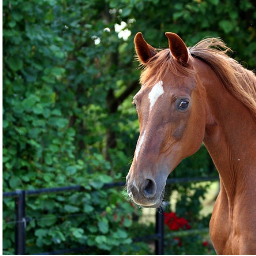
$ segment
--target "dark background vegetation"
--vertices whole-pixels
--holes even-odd
[[[155,48],[167,48],[167,40],[164,34],[167,30],[179,34],[189,47],[206,37],[221,37],[234,52],[231,56],[242,62],[245,67],[253,70],[256,65],[256,8],[254,0],[144,0],[29,0],[3,0],[3,191],[64,186],[78,184],[85,186],[87,192],[71,194],[49,195],[28,198],[27,213],[32,220],[27,227],[27,250],[30,254],[83,245],[93,248],[89,253],[122,254],[139,254],[147,252],[148,247],[143,244],[131,244],[131,238],[136,226],[135,214],[141,214],[134,205],[127,201],[120,191],[115,189],[103,190],[102,185],[107,182],[124,180],[129,169],[139,132],[136,112],[131,103],[132,97],[140,87],[138,83],[139,75],[138,64],[134,58],[133,36],[139,31],[143,32],[145,38]],[[193,228],[199,228],[203,222],[199,214],[201,207],[199,199],[203,197],[209,184],[197,186],[193,184],[177,185],[171,187],[182,195],[177,204],[177,214],[186,218]],[[172,177],[195,177],[217,174],[203,145],[197,154],[183,161],[179,167],[172,173]],[[4,199],[3,227],[4,233],[3,248],[5,254],[12,254],[14,246],[14,228],[13,199]],[[125,39],[115,30],[115,24],[125,24],[124,30],[129,30],[131,35]],[[190,252],[180,248],[169,253],[187,253],[197,254],[206,253],[190,246]],[[134,231],[138,235],[145,227],[140,227],[139,232]],[[191,240],[195,246],[199,238],[195,240]]]

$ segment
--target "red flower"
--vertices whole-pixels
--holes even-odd
[[[184,218],[178,218],[177,215],[173,212],[169,212],[171,213],[164,213],[164,220],[165,224],[169,227],[170,230],[179,230],[180,228],[185,229],[190,229],[191,227],[188,223],[186,219]]]
[[[170,222],[168,225],[169,229],[172,230],[179,230],[180,228],[180,227],[177,221],[173,220],[175,221]]]
[[[207,241],[205,241],[201,244],[205,247],[207,247],[209,244],[209,242]]]
[[[188,229],[192,228],[191,227],[188,223],[186,219],[182,217],[182,218],[177,219],[177,221],[180,226],[180,227],[184,229],[184,228]]]
[[[167,226],[171,220],[172,221],[178,218],[176,214],[173,212],[168,213],[164,212],[164,221]]]

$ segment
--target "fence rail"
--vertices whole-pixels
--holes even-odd
[[[15,255],[26,255],[26,227],[28,220],[26,213],[26,196],[37,195],[48,193],[56,193],[72,191],[85,191],[84,187],[80,185],[73,185],[75,186],[70,186],[55,188],[47,188],[31,190],[18,190],[10,192],[4,192],[3,197],[15,197]],[[161,207],[157,209],[155,217],[155,235],[145,238],[135,238],[134,241],[147,240],[155,240],[155,255],[164,255],[164,217],[163,210]],[[213,181],[217,181],[219,177],[200,177],[198,178],[173,178],[167,179],[167,184],[177,183],[192,182]],[[41,255],[55,255],[74,252],[79,252],[84,251],[87,247],[79,247],[81,248],[67,249],[58,251],[50,252],[45,252],[39,254]],[[106,188],[121,187],[125,185],[125,182],[116,182],[114,183],[107,183],[102,187]]]

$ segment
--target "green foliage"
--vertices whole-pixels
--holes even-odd
[[[204,232],[203,229],[200,233],[196,234],[192,234],[188,231],[179,232],[173,232],[172,236],[170,238],[166,239],[167,245],[165,248],[165,253],[168,255],[216,255],[212,245],[211,245],[209,241],[209,237],[206,235],[208,231]]]
[[[221,37],[235,52],[234,56],[245,63],[247,67],[253,69],[256,65],[256,33],[255,29],[256,11],[254,0],[237,1],[199,0],[162,1],[156,0],[108,0],[104,1],[64,0],[24,1],[20,0],[3,1],[3,191],[65,186],[79,183],[85,187],[85,193],[49,195],[29,198],[26,211],[31,220],[27,227],[28,253],[33,253],[82,245],[86,245],[93,249],[89,253],[144,253],[148,250],[140,244],[131,244],[129,231],[132,224],[131,214],[134,210],[116,190],[105,191],[101,188],[105,182],[123,180],[128,171],[139,132],[139,128],[136,112],[132,105],[132,96],[139,88],[138,82],[140,72],[134,59],[133,37],[138,31],[142,31],[146,39],[152,46],[167,48],[167,40],[163,32],[170,31],[180,34],[189,47],[208,35]],[[195,222],[200,222],[198,215],[200,208],[199,198],[204,196],[207,187],[195,187],[192,183],[184,185],[180,184],[170,187],[184,193],[177,205],[178,212]],[[183,161],[179,167],[172,173],[172,177],[208,176],[213,166],[206,151],[204,147],[195,155]],[[13,253],[14,234],[13,203],[12,199],[4,199],[3,227],[4,233],[3,247],[5,255]],[[127,39],[121,36],[126,29],[132,35]],[[119,32],[116,28],[116,24],[124,26]],[[190,190],[197,190],[192,195]]]
[[[132,214],[135,206],[129,202],[125,202],[122,193],[116,189],[102,189],[103,184],[102,180],[105,180],[105,175],[97,175],[97,181],[94,177],[87,175],[88,183],[85,187],[85,191],[81,192],[70,192],[55,194],[45,194],[38,196],[28,196],[26,204],[27,205],[26,214],[29,218],[26,230],[26,239],[27,253],[31,254],[68,248],[75,248],[83,246],[87,246],[86,252],[94,254],[95,250],[105,254],[114,251],[118,254],[121,254],[125,248],[129,251],[131,250],[126,246],[132,242],[128,231],[132,223]],[[10,219],[8,212],[9,207],[13,212],[13,201],[9,199],[4,199],[4,217],[3,228],[6,238],[4,241],[4,248],[5,254],[14,254],[14,245],[13,228],[14,219]],[[138,249],[141,246],[137,245]]]
[[[131,243],[127,230],[130,225],[124,225],[120,220],[131,220],[131,216],[132,206],[127,202],[123,202],[123,198],[116,189],[102,190],[94,190],[95,183],[90,183],[85,192],[81,192],[47,196],[42,196],[35,199],[31,198],[28,202],[37,209],[29,212],[28,215],[33,220],[28,227],[28,231],[30,235],[27,239],[28,243],[27,249],[30,254],[37,252],[48,251],[67,248],[67,244],[73,245],[70,247],[72,248],[88,245],[88,251],[90,251],[90,247],[99,249],[108,252],[114,250],[118,250],[118,246],[125,245]],[[36,241],[33,233],[34,229],[35,231]]]

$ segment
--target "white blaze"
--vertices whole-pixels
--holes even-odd
[[[154,85],[152,89],[148,95],[148,97],[150,101],[150,111],[151,111],[158,98],[164,93],[163,86],[163,81],[160,81]]]
[[[138,156],[138,155],[140,151],[142,145],[145,137],[146,130],[145,130],[139,140],[138,144],[136,148],[135,157],[136,155],[136,161]]]
[[[155,84],[148,95],[148,97],[150,101],[150,112],[159,97],[164,93],[163,86],[163,81],[159,81],[159,82]],[[136,161],[142,146],[145,138],[146,130],[145,130],[141,136],[140,135],[139,141],[136,148],[135,155],[136,159]]]

